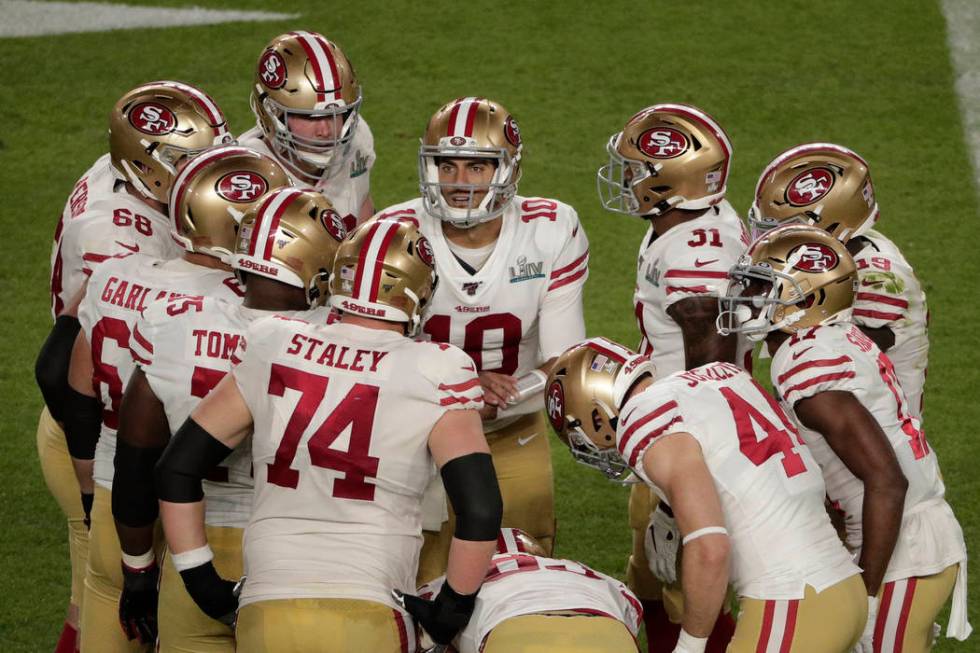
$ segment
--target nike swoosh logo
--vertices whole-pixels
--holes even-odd
[[[523,446],[525,445],[536,437],[537,437],[538,433],[535,433],[527,437],[518,438],[518,445]]]
[[[624,427],[627,425],[627,421],[632,417],[636,409],[634,408],[629,414],[624,416],[620,419],[618,423],[618,427]]]
[[[865,286],[878,287],[883,285],[884,281],[879,280],[877,281],[861,280],[861,286]]]
[[[800,351],[792,354],[792,360],[795,360],[794,361],[798,359],[807,352],[813,348],[812,346]]]
[[[461,369],[468,371],[475,371],[475,366],[472,364],[471,364],[468,366],[461,367]]]
[[[132,245],[120,242],[118,240],[114,242],[120,246],[134,253],[139,253],[140,249],[138,244]]]
[[[699,268],[714,263],[718,262],[719,259],[714,259],[706,261],[701,261],[700,259],[696,259],[694,263],[695,267]]]

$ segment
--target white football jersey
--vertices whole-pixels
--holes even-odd
[[[52,298],[52,313],[55,317],[75,297],[95,265],[114,255],[136,252],[157,258],[174,258],[182,255],[184,250],[172,239],[169,218],[153,209],[129,192],[112,168],[109,154],[105,154],[79,179],[69,197],[56,230],[52,249],[50,290]]]
[[[246,333],[247,347],[232,373],[253,417],[252,453],[255,479],[253,512],[244,534],[245,573],[248,579],[241,597],[243,606],[255,601],[296,598],[347,598],[373,601],[396,608],[390,590],[413,591],[421,542],[421,503],[423,491],[436,470],[427,443],[432,428],[447,410],[483,408],[482,391],[472,361],[460,350],[449,345],[413,341],[396,332],[345,324],[315,325],[299,320],[276,316],[253,321]]]
[[[271,312],[247,308],[238,301],[231,302],[217,297],[192,296],[152,302],[143,312],[132,332],[130,347],[133,359],[143,372],[154,393],[164,406],[171,434],[178,430],[197,405],[231,369],[236,351],[244,339],[247,326],[252,320],[273,314]],[[250,516],[253,486],[250,440],[236,448],[203,483],[206,501],[206,523],[210,526],[244,528]],[[296,313],[298,317],[314,322],[326,323],[327,309],[320,308],[315,311]]]
[[[638,261],[634,308],[642,338],[638,353],[649,355],[659,374],[668,374],[686,369],[682,330],[666,311],[676,302],[689,297],[717,297],[727,292],[729,270],[747,249],[748,235],[743,223],[726,199],[698,218],[675,226],[658,236],[649,228],[641,244]],[[736,361],[747,369],[751,369],[751,343],[740,337]]]
[[[818,592],[859,572],[832,525],[824,507],[825,485],[818,464],[777,402],[745,371],[731,363],[713,363],[665,377],[631,398],[622,408],[617,428],[617,447],[632,470],[666,500],[644,472],[643,456],[658,437],[682,431],[696,437],[719,496],[732,544],[731,581],[739,596],[768,600],[801,599],[808,584]]]
[[[460,653],[480,653],[484,641],[493,629],[505,620],[515,617],[545,612],[572,611],[612,618],[622,622],[635,638],[642,622],[642,608],[639,600],[624,584],[579,562],[535,556],[527,553],[506,553],[494,555],[489,569],[477,598],[472,616],[457,640]],[[443,576],[419,588],[418,594],[423,598],[432,598],[437,594],[446,580]]]
[[[243,292],[234,276],[229,272],[192,264],[182,258],[164,260],[138,254],[110,258],[96,267],[89,280],[85,298],[80,305],[78,319],[91,348],[94,367],[93,385],[103,405],[101,434],[96,449],[94,475],[95,483],[111,490],[119,405],[135,365],[130,348],[134,329],[142,311],[155,300],[186,295],[213,295],[238,302]]]
[[[936,456],[929,445],[919,421],[911,411],[892,362],[859,328],[848,322],[802,330],[782,344],[773,358],[771,369],[772,381],[788,413],[792,412],[798,401],[826,391],[848,392],[854,395],[876,420],[892,446],[908,483],[901,530],[884,581],[936,573],[967,557],[962,532],[944,497],[945,490]],[[848,546],[855,551],[860,549],[862,541],[863,484],[847,468],[820,433],[801,427],[800,432],[820,464],[827,486],[827,496],[844,512]]]
[[[425,316],[423,330],[433,341],[451,343],[463,349],[474,361],[479,371],[489,371],[521,377],[585,338],[584,321],[581,312],[582,289],[588,276],[589,243],[573,207],[555,200],[516,196],[504,213],[501,230],[492,253],[483,266],[473,274],[466,270],[450,249],[439,219],[425,213],[421,198],[390,207],[379,213],[381,217],[397,217],[415,220],[432,246],[439,282]],[[516,410],[484,424],[487,431],[497,430],[515,419]],[[543,409],[543,395],[539,394],[533,401],[524,402],[516,409],[526,414]]]
[[[352,141],[348,145],[351,151],[346,162],[334,172],[332,176],[321,179],[312,187],[326,196],[332,203],[336,211],[343,217],[352,216],[356,219],[364,202],[370,195],[370,174],[376,159],[373,135],[366,121],[360,115]],[[256,126],[240,135],[237,144],[254,149],[275,159],[275,154],[263,138],[263,131]],[[307,189],[310,185],[307,180],[294,176],[289,168],[283,166],[295,186]]]
[[[853,311],[853,321],[858,325],[871,328],[888,327],[895,335],[895,343],[886,353],[894,365],[912,413],[921,419],[923,403],[923,393],[928,362],[928,310],[925,293],[912,268],[894,243],[878,232],[871,229],[862,236],[871,243],[853,257],[858,268],[859,288],[856,294]]]

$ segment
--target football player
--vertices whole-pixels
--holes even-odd
[[[288,187],[270,191],[244,216],[239,230],[233,266],[245,284],[244,302],[228,302],[216,297],[183,297],[154,303],[144,310],[129,345],[137,365],[121,402],[112,488],[113,513],[122,551],[124,586],[120,601],[120,619],[128,636],[153,644],[159,623],[158,650],[165,653],[186,651],[234,653],[234,635],[228,627],[205,616],[187,594],[173,564],[165,564],[162,577],[154,556],[153,541],[158,504],[153,484],[153,468],[169,439],[201,398],[231,369],[235,352],[250,321],[273,312],[298,315],[314,322],[326,323],[326,308],[310,309],[325,303],[328,279],[336,249],[345,235],[342,220],[322,194]],[[223,575],[236,578],[242,576],[242,532],[250,514],[253,487],[250,451],[240,446],[205,482],[207,535],[215,554],[214,565]],[[160,603],[157,618],[158,578]]]
[[[374,142],[370,128],[360,114],[362,91],[353,67],[339,46],[315,32],[297,31],[276,36],[264,49],[258,60],[250,103],[258,125],[239,136],[239,143],[275,157],[285,168],[297,186],[314,188],[329,197],[349,228],[371,216],[375,210],[370,193],[370,173],[375,161]]]
[[[214,295],[238,303],[243,293],[229,266],[239,213],[248,210],[266,189],[289,185],[284,170],[271,159],[246,148],[224,145],[204,152],[188,162],[174,182],[169,199],[172,237],[186,249],[183,258],[165,260],[136,253],[101,262],[88,280],[78,312],[81,330],[73,347],[65,409],[67,442],[82,492],[94,494],[88,563],[84,585],[85,607],[82,616],[82,650],[117,651],[139,650],[139,643],[129,644],[118,624],[118,602],[123,583],[120,546],[114,529],[110,507],[114,452],[120,400],[135,366],[130,351],[133,330],[143,308],[156,299],[186,295]]]
[[[202,481],[250,432],[256,491],[244,541],[246,575],[236,629],[237,651],[415,651],[415,629],[391,591],[413,588],[420,544],[422,494],[437,464],[457,517],[446,583],[433,601],[397,595],[437,643],[447,644],[468,621],[499,532],[501,501],[492,462],[479,424],[482,390],[471,360],[456,347],[412,340],[435,282],[432,252],[424,236],[408,221],[378,220],[358,227],[338,248],[330,280],[331,305],[343,313],[339,321],[325,326],[277,316],[252,321],[246,333],[247,348],[234,368],[196,408],[174,436],[156,467],[160,511],[174,562],[190,594],[205,613],[231,624],[240,605],[231,581],[223,580],[215,569],[205,530]]]
[[[616,653],[637,652],[635,638],[642,622],[640,602],[623,584],[578,562],[550,558],[535,540],[519,529],[503,528],[498,536],[496,553],[485,576],[479,602],[467,627],[460,634],[455,648],[461,653],[482,653],[561,652]],[[419,597],[426,598],[436,595],[445,579],[440,577],[419,589]]]
[[[483,423],[504,499],[504,526],[521,528],[535,538],[551,554],[555,531],[553,478],[542,396],[543,380],[553,358],[585,335],[581,293],[588,274],[589,246],[574,208],[557,200],[517,196],[522,162],[522,142],[517,121],[500,103],[484,98],[464,97],[445,104],[430,119],[421,142],[419,161],[421,197],[383,210],[380,216],[412,219],[433,246],[440,281],[422,329],[435,342],[452,343],[470,355],[484,391]],[[444,520],[445,499],[436,498],[426,525],[426,540],[419,572],[419,585],[444,573],[452,526]]]
[[[745,340],[721,336],[714,330],[718,295],[725,291],[727,271],[743,252],[749,241],[742,221],[725,198],[733,148],[727,134],[713,118],[696,107],[680,104],[656,104],[637,113],[608,142],[609,163],[598,171],[598,189],[603,206],[609,210],[645,219],[650,223],[639,249],[634,306],[642,338],[638,351],[650,356],[661,376],[717,361],[735,363],[751,370],[751,348]],[[653,527],[655,542],[677,542],[676,525],[665,509],[651,510],[658,505],[652,492],[643,484],[635,484],[630,495],[630,523],[633,530],[633,547],[627,569],[627,583],[643,602],[650,653],[669,653],[679,633],[680,597],[676,582],[665,589],[651,571],[652,566],[667,572],[675,566],[672,556],[648,561],[644,541]],[[734,624],[726,614],[720,619],[709,651],[723,652]],[[660,551],[667,553],[673,548],[661,546]]]
[[[859,328],[848,322],[858,279],[855,263],[842,243],[822,229],[791,224],[762,234],[731,272],[732,284],[726,297],[721,298],[720,330],[741,332],[764,343],[772,355],[771,380],[786,410],[794,416],[825,477],[828,497],[843,512],[847,545],[858,557],[868,596],[869,620],[859,647],[860,652],[920,652],[930,650],[934,620],[952,593],[953,605],[947,635],[963,639],[970,631],[966,618],[966,552],[962,530],[944,496],[945,490],[937,460],[906,397],[892,362]]]
[[[825,486],[817,462],[777,403],[742,367],[717,361],[662,377],[649,360],[605,339],[592,339],[564,353],[555,365],[547,390],[548,411],[554,427],[577,460],[600,469],[616,480],[631,470],[670,506],[676,518],[682,547],[680,576],[684,598],[681,633],[674,653],[698,653],[704,651],[731,582],[740,602],[738,621],[728,653],[847,653],[860,637],[866,620],[867,604],[860,571],[839,539],[824,507]]]
[[[72,651],[87,557],[88,535],[86,511],[79,502],[79,491],[60,424],[65,419],[61,409],[67,387],[67,366],[71,348],[79,329],[76,310],[65,310],[91,272],[94,265],[114,255],[138,251],[159,258],[174,258],[181,253],[171,238],[166,206],[171,185],[180,161],[206,148],[232,140],[223,114],[211,98],[197,88],[179,82],[161,81],[140,86],[126,93],[114,106],[109,121],[109,152],[98,159],[76,183],[66,203],[54,236],[50,290],[55,327],[38,358],[36,372],[46,405],[39,420],[36,442],[45,482],[68,518],[72,576],[69,615],[58,651]]]
[[[924,291],[912,268],[895,243],[873,228],[880,215],[867,162],[847,147],[826,143],[808,143],[784,151],[768,165],[759,180],[749,218],[754,237],[765,230],[781,224],[800,222],[823,228],[846,244],[857,265],[859,283],[851,318],[892,361],[908,401],[907,406],[911,414],[921,419],[924,387],[928,360],[928,310]]]

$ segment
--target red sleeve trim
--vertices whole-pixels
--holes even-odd
[[[480,381],[478,377],[474,377],[467,381],[455,384],[439,384],[438,389],[442,391],[457,392],[464,392],[472,388],[480,385]]]
[[[902,314],[864,309],[853,309],[852,316],[859,317],[864,317],[873,319],[877,319],[889,321],[894,321],[902,318]]]
[[[550,284],[547,290],[549,291],[554,290],[569,284],[579,279],[588,272],[588,268],[586,267],[580,270],[576,273],[554,282]]]
[[[137,326],[133,330],[132,334],[136,342],[151,354],[154,353],[153,345],[142,335]]]
[[[550,278],[554,279],[566,273],[571,271],[589,257],[589,248],[583,254],[568,265],[556,269],[551,272]]]
[[[665,432],[677,423],[684,421],[680,415],[674,417],[671,421],[642,438],[638,444],[633,449],[629,459],[628,463],[631,468],[635,467],[640,454],[648,445],[651,441],[660,436],[665,434]]]
[[[701,293],[707,293],[711,291],[706,285],[701,285],[699,286],[666,286],[666,294],[669,295],[676,292]]]
[[[143,358],[131,350],[131,355],[134,360],[141,365],[148,366],[152,364],[149,360]]]
[[[856,296],[856,300],[861,301],[868,301],[885,304],[902,308],[908,308],[909,305],[907,301],[902,299],[876,293],[858,292]]]
[[[619,444],[619,450],[621,454],[625,455],[626,444],[635,431],[649,422],[669,411],[678,407],[676,401],[669,401],[648,414],[636,420],[628,426],[622,437]]]
[[[800,372],[816,367],[829,367],[853,361],[849,356],[844,355],[835,359],[821,359],[803,362],[777,377],[777,384],[783,384],[786,380]]]
[[[454,396],[450,396],[440,399],[440,406],[448,406],[456,404],[462,404],[471,403],[478,404],[483,402],[483,396],[482,394],[477,397]]]
[[[800,391],[817,384],[830,381],[847,379],[856,377],[854,371],[846,371],[818,376],[810,379],[804,382],[790,388],[784,393],[787,398],[794,392]]]
[[[668,269],[663,277],[668,278],[700,278],[723,279],[728,278],[729,274],[725,271],[697,270],[673,269]]]

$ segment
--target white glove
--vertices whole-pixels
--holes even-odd
[[[691,635],[682,629],[673,653],[702,653],[705,651],[708,639],[707,637],[699,638]]]
[[[862,634],[860,639],[852,650],[852,653],[873,653],[873,637],[877,618],[878,608],[878,599],[874,596],[868,596],[868,617]]]
[[[651,513],[650,521],[646,531],[644,545],[649,567],[654,576],[665,583],[670,584],[677,582],[677,553],[681,543],[681,538],[674,518],[668,515],[663,509],[662,504],[658,504],[657,508]]]

